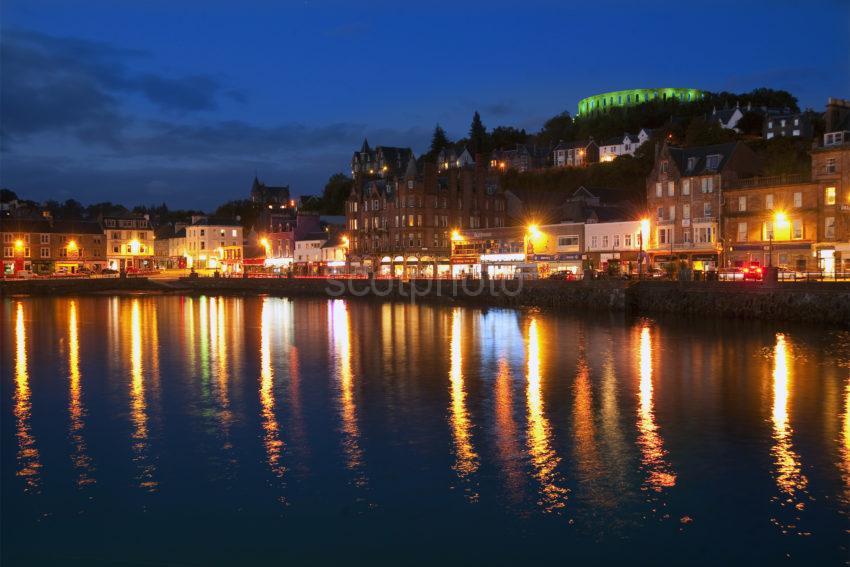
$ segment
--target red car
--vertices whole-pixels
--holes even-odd
[[[750,264],[742,268],[742,272],[745,280],[761,281],[763,278],[763,269],[759,262],[750,262]]]

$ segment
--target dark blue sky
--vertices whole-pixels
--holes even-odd
[[[290,184],[295,194],[318,193],[331,173],[348,170],[349,158],[366,134],[372,144],[409,145],[418,153],[427,147],[434,124],[440,122],[454,138],[466,135],[472,112],[477,109],[488,127],[504,124],[538,130],[545,119],[566,109],[574,114],[578,99],[597,92],[626,88],[676,86],[743,92],[761,86],[788,89],[799,97],[801,105],[821,110],[828,96],[850,98],[850,2],[819,0],[624,2],[392,2],[251,2],[2,0],[1,136],[0,184],[34,200],[76,198],[86,203],[109,199],[130,205],[166,201],[170,206],[210,208],[225,200],[246,197],[255,169],[268,184]]]

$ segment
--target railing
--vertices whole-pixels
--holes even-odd
[[[769,176],[756,176],[748,178],[742,178],[731,180],[726,183],[726,188],[731,189],[781,185],[798,184],[811,181],[811,174],[797,173],[784,174]]]

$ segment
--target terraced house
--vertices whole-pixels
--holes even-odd
[[[651,230],[648,250],[653,263],[685,261],[698,270],[711,270],[720,267],[722,245],[720,217],[724,188],[740,178],[756,175],[759,167],[757,156],[749,147],[739,141],[724,144],[689,148],[678,148],[664,144],[658,151],[653,169],[647,179],[647,204]]]
[[[452,231],[473,228],[503,227],[506,221],[505,198],[499,182],[498,172],[487,167],[480,161],[444,161],[443,170],[433,163],[418,164],[411,149],[380,146],[372,150],[364,140],[363,148],[352,156],[352,169],[355,183],[346,205],[346,234],[349,239],[348,261],[353,272],[389,275],[434,277],[451,274],[450,246]]]
[[[9,275],[24,272],[44,275],[56,273],[76,273],[82,270],[99,271],[106,266],[107,259],[105,239],[100,223],[80,220],[67,220],[3,218],[0,222],[0,236],[3,248],[2,261],[2,274]]]

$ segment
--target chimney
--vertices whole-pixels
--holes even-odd
[[[829,97],[826,108],[825,117],[826,126],[825,131],[827,133],[836,131],[840,124],[850,111],[850,100],[841,99]]]

